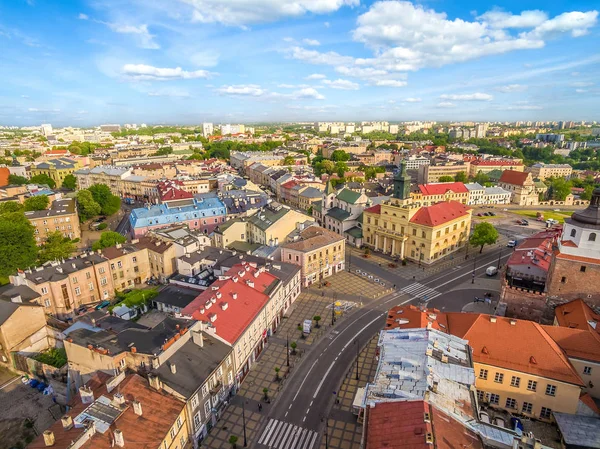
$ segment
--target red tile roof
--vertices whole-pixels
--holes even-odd
[[[583,299],[576,299],[565,304],[560,305],[555,308],[555,317],[559,326],[583,330],[588,330],[597,332],[600,332],[600,315],[595,313],[593,309],[588,306]]]
[[[419,184],[418,187],[421,193],[426,196],[439,195],[443,195],[447,193],[468,193],[468,190],[462,182],[449,182],[445,183],[439,183]]]
[[[381,212],[381,206],[382,205],[378,204],[376,205],[375,205],[365,209],[364,212],[378,214],[382,213]]]
[[[409,221],[413,223],[432,227],[440,225],[456,219],[460,217],[468,215],[468,211],[472,208],[455,201],[450,201],[446,202],[442,202],[426,207],[422,207]]]
[[[558,326],[543,326],[544,330],[551,336],[569,357],[591,361],[600,362],[600,335],[594,330],[590,331]]]
[[[92,390],[96,399],[103,395],[111,401],[115,393],[119,392],[124,395],[126,401],[124,410],[105,433],[96,432],[90,439],[81,446],[82,449],[109,449],[114,447],[114,440],[113,433],[116,428],[122,430],[126,448],[139,449],[158,448],[166,437],[186,405],[168,394],[152,389],[149,385],[147,380],[136,374],[129,375],[119,384],[118,388],[108,393],[105,384],[110,376],[99,371],[87,384]],[[66,449],[71,447],[71,443],[82,435],[85,429],[73,427],[65,431],[60,420],[52,425],[49,430],[53,432],[55,437],[55,443],[52,447],[58,449]],[[78,396],[67,414],[74,419],[90,405],[82,403]],[[27,447],[31,449],[47,449],[41,434]],[[136,399],[142,404],[142,417],[134,413],[132,403]]]
[[[533,237],[527,239],[518,246],[508,259],[507,264],[508,267],[515,266],[525,266],[538,267],[544,271],[548,272],[551,263],[553,251],[552,246],[552,242],[555,238],[541,238]]]
[[[421,309],[413,305],[406,306],[396,306],[389,310],[386,322],[386,329],[401,328],[425,328],[430,322],[433,329],[439,330],[443,332],[447,332],[448,326],[445,314],[436,309],[428,309],[428,313],[422,313]]]
[[[579,400],[584,404],[590,409],[598,415],[600,415],[600,409],[596,404],[594,400],[589,393],[584,393],[582,392],[580,396]]]
[[[184,199],[190,199],[194,197],[192,193],[186,191],[179,188],[181,186],[183,186],[183,182],[176,180],[170,180],[166,181],[162,181],[157,184],[158,191],[161,202],[168,201]]]
[[[424,423],[424,413],[429,411],[428,405],[423,401],[401,401],[397,402],[381,402],[368,409],[367,424],[366,449],[427,449],[426,434],[433,431],[431,423]]]
[[[281,186],[282,189],[290,189],[300,184],[294,180],[290,180],[290,181],[283,183]]]
[[[197,297],[187,306],[183,309],[182,315],[191,316],[198,321],[209,322],[213,325],[216,335],[231,344],[235,343],[245,331],[269,300],[270,287],[279,280],[275,276],[250,264],[244,262],[234,266],[225,274],[229,279],[217,281]]]
[[[504,170],[499,180],[500,183],[505,183],[507,184],[523,186],[527,179],[530,173],[511,170]]]
[[[523,165],[521,162],[511,161],[486,160],[477,160],[472,162],[472,165],[483,166],[518,166]]]
[[[434,430],[435,449],[456,449],[460,448],[479,449],[483,449],[484,446],[479,436],[474,432],[468,429],[460,422],[433,406],[431,406],[431,412]]]

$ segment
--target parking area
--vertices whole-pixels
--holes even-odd
[[[20,377],[16,377],[6,370],[0,367],[0,379],[4,380],[0,387],[0,449],[7,449],[24,447],[38,435],[51,426],[64,412],[59,405],[53,402],[51,396],[43,394],[37,390],[22,383]]]

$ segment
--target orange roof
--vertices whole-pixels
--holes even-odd
[[[465,427],[462,423],[432,406],[431,411],[434,429],[435,449],[455,449],[459,448],[480,449],[485,448],[479,436],[474,432]]]
[[[490,315],[465,313],[448,313],[447,317],[450,333],[464,339],[468,340],[471,347],[474,361],[480,363],[533,374],[577,385],[584,385],[582,380],[569,361],[560,347],[540,325],[532,321],[511,319],[504,317],[496,317],[496,322],[492,322]]]
[[[472,162],[472,165],[483,166],[518,166],[523,164],[521,162],[513,161],[508,161],[488,160],[477,160]]]
[[[567,327],[553,326],[542,326],[554,341],[561,347],[568,357],[600,362],[600,336],[594,331],[575,329]]]
[[[596,314],[593,309],[588,306],[583,299],[576,299],[556,307],[555,310],[555,317],[558,324],[560,326],[584,330],[592,330],[596,332],[600,332],[600,328],[596,325],[600,322],[600,315]]]
[[[439,183],[419,184],[418,187],[421,193],[426,196],[439,195],[443,195],[449,192],[452,193],[468,193],[468,190],[462,182],[447,182],[445,183]]]
[[[125,396],[126,406],[123,411],[111,425],[109,430],[104,433],[97,432],[80,448],[87,449],[109,449],[114,447],[113,430],[118,429],[122,430],[126,448],[139,449],[158,448],[168,433],[185,406],[185,404],[179,401],[172,396],[155,390],[150,387],[147,380],[136,374],[129,375],[119,384],[118,388],[108,393],[105,384],[110,376],[99,371],[87,384],[92,390],[96,399],[103,395],[111,401],[115,393],[119,392]],[[49,428],[55,435],[55,444],[51,447],[59,449],[66,449],[83,434],[84,429],[73,427],[69,430],[65,430],[60,419]],[[73,419],[89,407],[89,403],[84,405],[78,396],[75,403],[68,413]],[[41,434],[27,447],[31,449],[47,449]],[[131,403],[135,400],[141,401],[142,409],[142,416],[135,414]]]
[[[427,449],[426,434],[433,431],[431,423],[424,423],[424,413],[429,411],[428,405],[423,401],[400,401],[396,402],[380,402],[373,406],[369,407],[367,414],[367,422],[366,449]]]
[[[600,409],[596,404],[594,400],[589,393],[584,393],[582,392],[580,396],[579,400],[598,415],[600,415]]]
[[[183,315],[192,316],[195,320],[212,323],[216,335],[233,345],[245,331],[269,300],[269,289],[278,279],[273,275],[244,262],[233,266],[225,275],[230,279],[215,281],[211,287],[200,294],[187,306],[182,311]]]
[[[580,256],[572,255],[564,253],[557,251],[556,255],[555,257],[559,259],[571,260],[580,262],[584,262],[592,264],[598,264],[598,259]]]
[[[504,183],[523,186],[527,179],[530,173],[511,170],[504,170],[499,180],[500,183]]]
[[[397,306],[390,309],[386,320],[386,329],[392,329],[399,328],[403,329],[418,328],[425,328],[430,322],[433,329],[439,330],[443,332],[447,332],[448,326],[445,314],[436,309],[428,309],[426,313],[423,313],[420,308],[413,305]]]
[[[449,201],[437,203],[431,206],[420,208],[410,220],[410,222],[431,227],[438,226],[463,216],[466,216],[471,208],[456,201]]]
[[[6,167],[0,167],[0,187],[5,186],[9,184],[8,180],[10,175],[10,170]]]
[[[472,349],[474,361],[480,363],[533,374],[578,385],[583,385],[583,381],[571,364],[560,346],[545,329],[546,327],[534,322],[525,320],[514,320],[504,317],[495,317],[496,322],[491,322],[491,315],[453,312],[446,313],[433,309],[421,310],[415,307],[392,308],[388,314],[388,322],[393,325],[385,328],[407,328],[426,327],[428,322],[432,322],[432,327],[467,340]],[[400,315],[392,312],[403,309],[401,316],[407,317],[408,323],[398,322],[398,318],[389,318]],[[427,315],[435,314],[435,321]]]

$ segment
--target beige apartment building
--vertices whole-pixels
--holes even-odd
[[[252,216],[248,218],[248,241],[251,243],[257,243],[263,245],[277,245],[281,242],[284,242],[286,238],[296,227],[297,223],[303,223],[307,221],[313,221],[311,217],[285,207],[277,203],[273,202]]]
[[[567,164],[556,164],[536,163],[530,167],[528,171],[531,172],[533,178],[538,180],[543,181],[549,178],[559,178],[570,179],[573,170],[571,166]]]
[[[57,231],[61,232],[64,237],[72,239],[81,238],[81,233],[79,219],[75,199],[60,199],[53,202],[48,210],[30,211],[25,212],[25,216],[34,227],[34,235],[38,245],[44,244],[49,234]]]
[[[8,364],[12,363],[11,352],[21,350],[28,347],[35,347],[39,342],[44,350],[47,346],[47,342],[46,319],[43,307],[26,302],[27,298],[23,298],[16,292],[10,300],[0,299],[0,364]]]
[[[211,235],[212,244],[216,247],[221,248],[226,248],[234,242],[247,242],[248,236],[248,228],[249,224],[244,218],[237,218],[239,219],[230,220],[217,227]]]
[[[439,182],[440,178],[444,176],[449,176],[454,177],[459,173],[463,173],[468,174],[470,169],[470,162],[461,162],[459,163],[451,163],[435,165],[421,165],[418,169],[418,183],[425,184]]]
[[[281,244],[282,258],[283,262],[294,264],[301,267],[301,278],[302,286],[306,287],[338,272],[344,270],[345,264],[345,238],[337,233],[327,230],[319,226],[310,226],[290,236],[289,242]]]

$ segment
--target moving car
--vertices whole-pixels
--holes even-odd
[[[489,276],[493,276],[497,274],[498,272],[498,271],[497,267],[493,266],[491,266],[486,269],[486,275]]]
[[[517,243],[517,241],[515,240],[512,240],[508,241],[508,242],[506,246],[512,248],[516,247]]]

